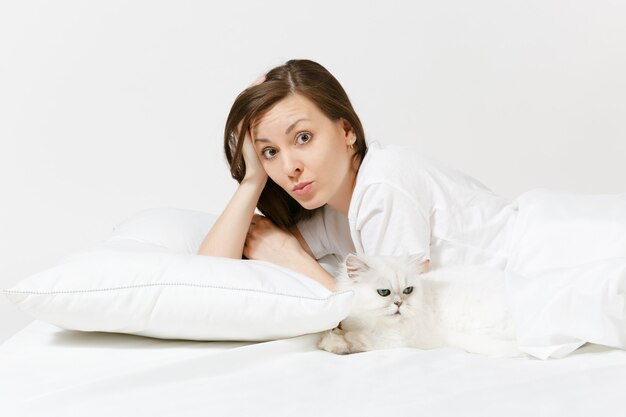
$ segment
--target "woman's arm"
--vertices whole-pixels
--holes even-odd
[[[244,134],[242,152],[246,169],[244,178],[228,204],[205,237],[198,251],[198,255],[222,257],[241,259],[245,241],[260,195],[264,188],[268,177],[262,166],[252,143],[249,129]],[[261,75],[251,86],[257,85],[265,81],[265,75]],[[240,134],[242,124],[241,120],[237,128]]]
[[[315,258],[305,250],[294,234],[293,228],[289,231],[278,227],[270,220],[264,216],[254,215],[244,245],[244,253],[247,258],[267,261],[299,272],[315,280],[331,291],[335,292],[335,278],[319,265]]]
[[[313,279],[321,284],[334,293],[336,289],[336,279],[329,273],[312,257],[303,250],[301,256],[289,258],[291,260],[283,265],[297,271]]]
[[[316,258],[306,241],[303,237],[299,230],[297,226],[292,226],[289,230],[296,239],[297,239],[301,246],[305,251],[305,252],[313,258]]]
[[[241,259],[248,231],[260,196],[265,186],[268,177],[262,166],[251,140],[250,132],[246,131],[242,151],[246,169],[245,176],[228,204],[204,239],[198,251],[198,255],[214,256]],[[241,122],[239,126],[241,131]]]
[[[216,221],[204,239],[197,254],[201,255],[242,259],[243,250],[246,237],[259,197],[265,184],[265,181],[255,181],[244,178],[228,204]]]

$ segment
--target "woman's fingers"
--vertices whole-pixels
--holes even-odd
[[[261,162],[252,142],[250,127],[244,132],[241,132],[242,128],[243,118],[238,124],[237,130],[240,136],[243,136],[243,141],[242,149],[243,157],[246,168],[245,177],[249,179],[264,185],[267,180],[267,175],[262,166]],[[265,81],[265,73],[256,80],[253,83],[250,87],[260,84]],[[241,140],[241,137],[236,139]]]
[[[246,171],[245,176],[250,179],[264,184],[267,179],[267,174],[264,169],[253,145],[248,131],[246,134],[243,145],[242,150],[244,161],[246,165]]]

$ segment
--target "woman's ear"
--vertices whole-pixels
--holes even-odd
[[[342,118],[340,118],[341,129],[345,140],[346,140],[346,144],[349,146],[350,142],[354,143],[354,138],[355,134],[353,129],[351,125],[346,119]]]

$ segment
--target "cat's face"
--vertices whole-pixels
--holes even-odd
[[[413,307],[421,295],[420,274],[422,273],[421,258],[416,256],[399,256],[395,257],[377,256],[358,256],[350,254],[346,257],[343,273],[337,284],[339,290],[349,289],[355,292],[350,316],[363,318],[370,317],[384,318],[391,321],[397,321],[413,315]]]

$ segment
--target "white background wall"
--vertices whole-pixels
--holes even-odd
[[[201,1],[2,1],[0,8],[0,289],[53,265],[61,257],[106,238],[114,225],[139,210],[155,207],[176,207],[219,213],[237,184],[229,176],[222,150],[222,129],[234,97],[263,72],[292,58],[311,58],[328,68],[344,86],[363,121],[369,140],[413,144],[435,159],[473,175],[498,193],[511,197],[534,187],[549,187],[589,193],[626,193],[626,3],[618,0],[558,1],[445,0],[441,1],[320,1],[300,3],[284,0],[211,2]],[[0,341],[32,320],[1,296],[0,301]]]

